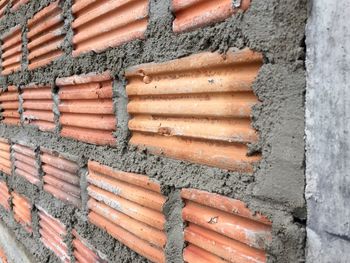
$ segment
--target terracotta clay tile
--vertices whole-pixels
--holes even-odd
[[[44,210],[38,206],[39,212],[39,231],[41,236],[41,240],[47,248],[51,250],[60,258],[62,262],[70,262],[70,258],[68,254],[68,250],[67,246],[64,241],[65,237],[67,234],[66,228],[59,220],[54,218],[50,215]]]
[[[9,192],[9,190],[5,182],[1,180],[0,181],[0,206],[9,211],[10,210],[10,206],[9,201],[11,196]]]
[[[14,215],[15,220],[22,225],[27,231],[31,233],[32,231],[31,206],[32,207],[28,199],[25,197],[15,192],[12,192],[11,194],[13,198],[12,199]]]
[[[184,260],[185,262],[198,263],[214,263],[212,262],[219,263],[229,263],[229,262],[219,257],[214,255],[209,252],[191,244],[184,249]]]
[[[10,125],[19,125],[20,123],[20,115],[18,111],[19,109],[19,94],[17,90],[14,86],[10,86],[7,91],[0,91],[0,104],[1,114],[3,118],[0,122]]]
[[[40,130],[45,131],[53,131],[55,128],[53,108],[53,103],[51,91],[51,87],[48,85],[39,86],[35,85],[31,85],[24,87],[21,96],[23,100],[23,114],[24,124],[33,126],[37,126]]]
[[[244,10],[248,9],[250,4],[250,0],[242,0],[239,7],[234,6],[231,0],[218,0],[214,1],[202,0],[172,0],[172,9],[175,14],[175,19],[173,23],[173,28],[174,32],[181,32],[193,30],[202,27],[222,21],[236,13],[239,10]]]
[[[254,220],[262,223],[268,225],[272,225],[269,219],[259,213],[252,213],[246,206],[242,201],[233,199],[228,197],[195,189],[182,189],[181,193],[181,197],[188,200],[214,208],[230,213],[233,213],[239,216]]]
[[[116,117],[115,119],[112,97],[113,97],[112,88],[112,78],[108,71],[103,73],[92,73],[84,75],[67,77],[68,78],[58,78],[55,83],[60,88],[58,92],[60,100],[59,108],[60,112],[61,136],[68,137],[90,143],[101,145],[115,145],[115,139],[112,134],[115,130],[116,126]]]
[[[106,261],[100,258],[101,257],[97,254],[95,249],[93,249],[91,245],[86,242],[77,232],[78,231],[74,230],[72,232],[74,238],[72,242],[74,250],[73,254],[74,254],[77,263],[105,263]]]
[[[271,222],[265,217],[259,214],[254,214],[240,201],[223,196],[193,189],[183,189],[181,195],[185,202],[182,214],[184,220],[187,224],[184,234],[188,246],[184,251],[184,258],[187,263],[200,262],[230,262],[239,263],[266,262],[266,255],[265,248],[272,241],[271,226]],[[213,261],[208,261],[211,257]],[[203,257],[203,261],[199,260]]]
[[[14,12],[18,10],[22,5],[24,5],[30,1],[31,0],[12,0],[11,5],[12,3],[11,11]]]
[[[75,56],[85,52],[91,51],[100,52],[110,47],[115,47],[135,39],[142,39],[146,30],[148,22],[148,0],[132,0],[110,1],[75,1],[72,7],[72,11],[75,17],[72,25],[74,32],[73,40],[74,48],[73,55]]]
[[[8,175],[11,175],[12,173],[12,165],[10,157],[10,149],[11,147],[7,139],[0,138],[0,171]]]
[[[7,75],[12,73],[21,69],[22,49],[22,29],[20,25],[10,29],[10,31],[1,37],[2,43],[1,49],[2,53],[1,58],[2,56],[2,74]]]
[[[31,70],[45,65],[49,63],[59,57],[64,53],[60,48],[63,42],[65,36],[63,31],[64,21],[62,11],[58,5],[58,0],[40,11],[36,14],[35,14],[33,18],[28,21],[28,49],[29,69]]]
[[[10,1],[11,0],[1,0],[0,3],[0,19],[4,17],[3,16],[7,7],[7,6]]]
[[[52,195],[57,198],[65,202],[72,204],[77,207],[81,207],[80,184],[80,178],[78,172],[80,167],[76,163],[58,154],[55,154],[46,149],[41,149],[41,154],[40,156],[44,173],[43,179],[44,183],[44,190]]]
[[[88,164],[89,173],[87,179],[90,185],[88,187],[88,193],[90,197],[88,204],[90,222],[105,230],[119,241],[153,262],[165,262],[164,249],[166,242],[166,236],[164,231],[165,221],[165,217],[162,213],[162,209],[166,199],[160,192],[160,186],[155,182],[153,182],[146,176],[118,171],[90,160]]]
[[[165,257],[164,252],[160,249],[151,245],[151,244],[135,236],[126,230],[112,223],[103,217],[91,211],[88,216],[90,222],[103,229],[104,229],[111,235],[120,242],[127,246],[139,254],[143,256],[152,262],[161,263],[165,262]]]
[[[38,166],[39,166],[36,159],[36,155],[34,150],[29,147],[23,145],[15,144],[12,148],[14,152],[13,157],[14,155],[14,162],[15,174],[24,178],[31,183],[35,185],[39,185],[40,183],[39,173]]]
[[[259,102],[252,89],[252,85],[262,64],[262,56],[247,49],[238,51],[229,50],[225,55],[217,53],[202,53],[179,59],[157,64],[153,63],[138,65],[127,69],[125,74],[128,81],[126,89],[129,100],[127,109],[132,118],[129,122],[129,128],[132,132],[130,143],[137,146],[147,147],[150,152],[174,158],[240,172],[253,173],[253,164],[260,160],[260,156],[247,156],[248,149],[247,144],[257,142],[258,136],[255,130],[251,127],[251,119],[252,107]]]

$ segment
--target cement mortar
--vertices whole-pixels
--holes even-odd
[[[72,48],[71,41],[73,32],[68,25],[73,18],[70,10],[71,0],[60,1],[66,18],[65,27],[67,34],[62,47],[65,52],[63,56],[48,66],[31,71],[24,69],[7,77],[0,77],[0,84],[5,88],[12,84],[21,87],[30,83],[42,84],[53,83],[56,77],[110,70],[115,79],[113,87],[115,96],[114,103],[118,120],[116,136],[118,140],[117,147],[97,146],[58,136],[58,129],[53,133],[42,132],[30,127],[12,127],[0,124],[0,137],[47,148],[70,156],[74,156],[81,167],[86,167],[87,160],[91,159],[124,171],[144,174],[161,183],[163,191],[169,198],[164,210],[168,222],[166,227],[169,243],[166,248],[166,256],[169,262],[181,262],[181,251],[184,239],[178,233],[183,226],[179,217],[182,204],[178,191],[184,187],[192,187],[237,198],[247,203],[250,209],[264,213],[273,221],[273,241],[271,247],[266,248],[269,254],[269,262],[299,262],[304,260],[305,231],[304,170],[304,103],[305,81],[304,58],[304,29],[306,17],[306,0],[285,1],[275,0],[253,0],[250,9],[245,13],[240,13],[224,22],[187,33],[177,34],[172,33],[172,24],[173,16],[170,10],[170,0],[150,0],[150,20],[145,40],[136,40],[116,48],[111,48],[99,54],[90,52],[73,59],[70,55]],[[262,161],[257,165],[253,176],[228,171],[152,155],[145,150],[138,150],[127,143],[129,136],[127,125],[129,117],[126,112],[126,103],[124,70],[128,67],[142,63],[166,61],[205,51],[226,52],[230,47],[241,48],[248,47],[264,54],[264,64],[253,87],[261,102],[253,110],[253,124],[260,134],[260,141],[255,145],[250,145],[250,152],[262,152]],[[115,240],[105,232],[86,222],[86,211],[80,211],[56,199],[20,178],[13,175],[10,181],[11,187],[27,196],[70,227],[74,223],[79,234],[100,251],[107,255],[109,262],[145,262],[143,258]],[[52,1],[32,1],[15,13],[9,13],[7,17],[0,21],[0,35],[19,23],[23,25],[28,18],[51,2]],[[36,255],[38,262],[43,262],[40,255]],[[80,185],[85,185],[86,181],[83,177]],[[25,42],[23,54],[27,54]],[[56,107],[58,101],[55,95]],[[24,33],[23,40],[27,41]]]

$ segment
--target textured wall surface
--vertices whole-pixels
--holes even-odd
[[[348,262],[350,257],[350,212],[349,208],[350,196],[349,188],[350,182],[350,135],[350,91],[349,87],[350,77],[350,29],[348,21],[348,17],[350,10],[350,3],[346,1],[339,1],[332,6],[326,1],[312,1],[310,18],[307,27],[307,72],[306,121],[306,140],[307,144],[306,165],[306,195],[308,206],[308,220],[307,229],[308,237],[307,262]]]
[[[305,75],[304,62],[304,30],[306,19],[306,0],[287,1],[273,0],[218,1],[144,0],[96,1],[89,0],[37,1],[16,1],[15,11],[11,3],[6,3],[0,23],[0,36],[3,53],[2,65],[0,104],[4,105],[0,124],[1,152],[5,155],[0,161],[2,189],[9,190],[1,197],[0,218],[32,254],[36,262],[76,261],[84,250],[88,258],[111,262],[184,262],[192,262],[199,256],[219,262],[299,262],[304,260],[306,210],[304,196],[304,110]],[[14,192],[25,198],[30,205],[31,232],[15,219],[13,198],[6,198]],[[197,190],[209,199],[197,200],[195,194]],[[21,217],[28,219],[28,212]],[[226,200],[222,204],[214,200]]]

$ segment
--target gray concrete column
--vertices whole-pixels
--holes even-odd
[[[350,0],[331,1],[327,0],[311,0],[310,14],[306,31],[307,61],[306,128],[306,195],[308,211],[307,234],[307,262],[330,262],[335,263],[350,262]]]

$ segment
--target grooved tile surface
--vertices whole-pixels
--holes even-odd
[[[77,230],[73,230],[72,233],[74,237],[73,241],[72,242],[74,250],[74,252],[73,252],[76,262],[77,263],[106,263],[106,261],[105,261],[98,256],[94,249],[91,248],[91,245],[87,244],[87,243],[84,239],[80,237],[76,231]]]
[[[57,79],[56,84],[59,88],[59,96],[60,102],[59,106],[60,116],[59,120],[62,127],[61,132],[61,136],[68,137],[89,143],[101,145],[115,145],[115,139],[112,134],[116,128],[116,119],[114,112],[112,97],[113,97],[112,88],[112,79],[109,72],[99,74],[93,73],[90,74]]]
[[[175,19],[173,22],[173,28],[174,32],[181,32],[193,30],[202,27],[222,21],[236,13],[239,10],[247,10],[250,4],[250,0],[242,0],[240,7],[234,7],[232,0],[172,0],[172,10],[175,15]]]
[[[1,206],[5,209],[9,211],[10,210],[10,206],[9,201],[11,196],[9,192],[9,190],[7,186],[5,181],[0,180],[0,206]]]
[[[18,111],[19,109],[19,94],[17,88],[14,86],[9,86],[7,91],[0,91],[0,101],[1,115],[3,118],[1,122],[2,122],[9,125],[19,125],[20,123],[20,115]]]
[[[108,1],[104,0],[100,1],[90,0],[75,0],[72,9],[75,18],[72,24],[74,32],[73,42],[74,46],[73,56],[92,50],[98,52],[102,51],[109,47],[115,47],[135,39],[143,38],[148,24],[148,0],[128,0]]]
[[[185,206],[182,212],[183,219],[187,224],[184,233],[185,240],[188,244],[184,251],[184,260],[189,263],[198,262],[221,262],[244,263],[261,263],[266,262],[266,254],[264,248],[272,241],[271,226],[271,222],[265,217],[259,213],[255,214],[248,209],[243,202],[220,195],[194,189],[182,189],[181,195],[185,202]]]
[[[247,156],[247,144],[257,142],[258,138],[256,132],[251,126],[251,109],[258,101],[252,90],[252,85],[262,64],[262,56],[247,49],[236,51],[229,51],[225,56],[218,53],[203,53],[158,64],[154,63],[139,65],[129,68],[126,72],[128,83],[126,89],[129,100],[127,108],[128,112],[132,117],[128,125],[132,133],[130,144],[138,146],[146,146],[151,153],[164,155],[173,158],[241,172],[249,173],[253,172],[253,164],[259,160],[260,156]]]
[[[70,203],[77,207],[81,207],[80,177],[78,176],[79,167],[76,163],[56,154],[54,154],[47,150],[41,149],[41,156],[42,169],[44,172],[43,180],[44,182],[44,190],[59,199],[65,202]]]
[[[70,258],[68,254],[68,250],[67,246],[64,241],[67,234],[66,226],[57,219],[54,218],[45,211],[42,208],[38,207],[39,211],[39,226],[40,238],[43,243],[47,248],[51,250],[60,258],[62,262],[66,263],[70,263]]]
[[[31,207],[32,207],[28,199],[25,197],[15,192],[12,192],[11,195],[12,195],[12,199],[14,216],[15,220],[23,226],[27,231],[31,233],[32,231],[32,224]]]
[[[160,187],[158,183],[150,181],[148,177],[142,175],[118,171],[93,161],[89,161],[88,166],[89,171],[88,178],[89,185],[88,192],[90,198],[88,202],[89,214],[89,221],[99,227],[105,230],[116,239],[136,252],[153,262],[165,262],[164,248],[166,243],[166,235],[164,230],[165,222],[165,217],[162,213],[162,209],[166,199],[160,192]]]
[[[22,51],[22,29],[20,25],[18,25],[3,35],[1,39],[2,41],[1,50],[2,54],[1,56],[2,60],[1,64],[2,68],[2,74],[7,75],[12,73],[21,69]]]
[[[0,19],[4,17],[4,14],[8,4],[10,1],[11,0],[0,0]]]
[[[60,1],[56,1],[34,15],[32,19],[28,20],[28,31],[27,35],[28,39],[28,49],[29,69],[34,69],[40,67],[49,63],[63,54],[63,52],[60,48],[60,46],[63,42],[64,36],[63,28],[64,22],[62,11],[58,5]]]
[[[30,125],[38,127],[42,131],[53,131],[55,128],[53,108],[54,103],[53,102],[51,91],[51,87],[49,85],[41,86],[33,85],[29,85],[31,86],[24,87],[21,96],[23,100],[23,116],[24,124]]]
[[[40,183],[39,173],[38,166],[36,159],[36,155],[34,150],[26,146],[20,145],[21,144],[16,144],[12,146],[14,158],[13,156],[14,161],[15,173],[15,174],[24,178],[34,185],[39,185]]]
[[[21,6],[26,4],[31,0],[12,0],[11,5],[11,11],[14,12],[18,10]]]
[[[0,171],[8,175],[11,175],[12,173],[12,167],[10,155],[11,155],[11,147],[8,140],[6,139],[0,138]]]

